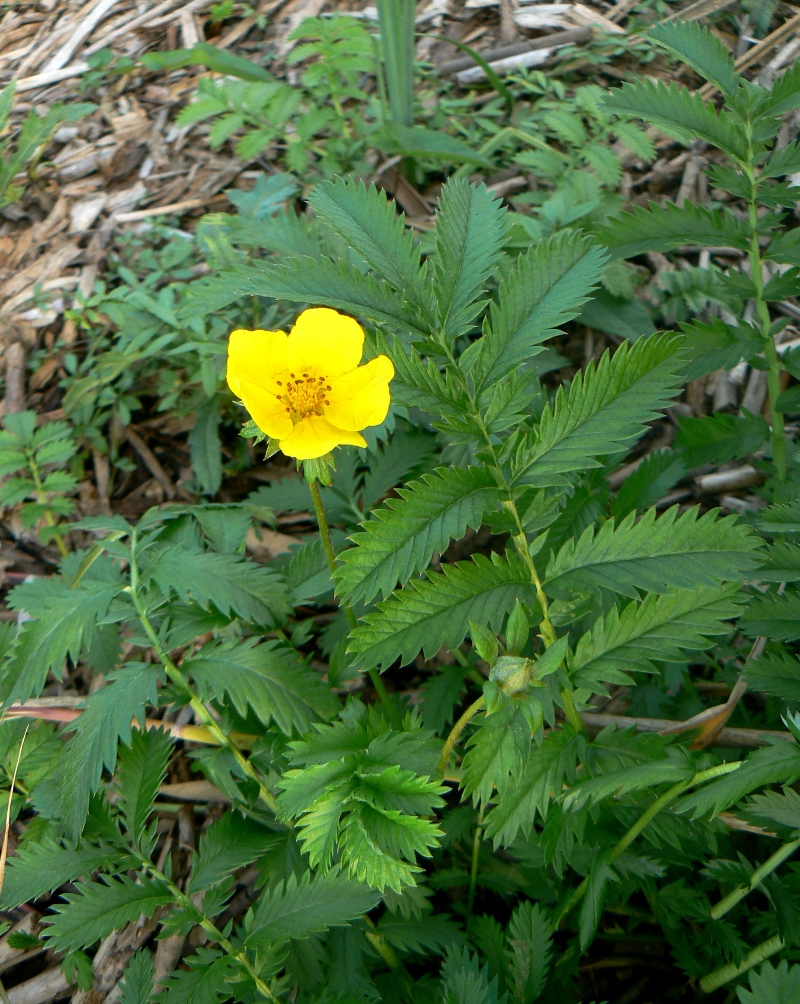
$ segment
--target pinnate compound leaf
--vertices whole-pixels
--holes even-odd
[[[241,716],[246,717],[251,709],[266,726],[273,720],[285,735],[307,732],[313,721],[329,719],[338,709],[338,702],[316,673],[307,666],[294,651],[276,641],[267,641],[257,646],[255,638],[242,643],[228,642],[209,642],[193,657],[184,661],[183,668],[195,681],[204,700],[226,696]]]
[[[680,326],[686,340],[686,346],[689,358],[686,374],[686,380],[692,380],[721,369],[731,369],[743,359],[748,359],[757,354],[763,347],[763,340],[759,332],[749,324],[729,325],[718,318],[712,317],[705,322],[694,319],[691,323],[684,323]]]
[[[767,784],[792,784],[800,778],[800,748],[794,743],[775,739],[771,744],[748,754],[739,767],[730,773],[711,781],[703,787],[684,796],[675,804],[676,811],[689,813],[694,818],[717,815],[736,803],[746,795]]]
[[[756,525],[761,531],[770,535],[800,534],[800,502],[791,502],[789,503],[778,503],[767,507],[760,512],[756,519]]]
[[[719,412],[709,416],[698,418],[682,417],[674,444],[688,468],[698,467],[710,462],[720,464],[735,458],[742,459],[761,447],[769,435],[769,425],[762,415],[745,414],[740,416]]]
[[[73,725],[74,734],[68,743],[60,763],[60,789],[64,823],[75,840],[82,831],[88,810],[89,796],[99,787],[104,768],[113,773],[116,766],[119,739],[129,745],[131,741],[131,723],[134,718],[144,727],[147,705],[157,703],[157,684],[161,671],[153,665],[139,663],[125,665],[121,670],[109,675],[107,684],[86,697],[84,704],[85,709]]]
[[[154,958],[146,949],[141,949],[132,955],[123,973],[120,983],[120,1004],[148,1004],[152,1000],[154,989]]]
[[[731,115],[723,111],[719,112],[697,92],[693,92],[674,83],[644,79],[624,85],[611,91],[603,103],[605,107],[618,113],[639,117],[684,139],[689,137],[701,139],[737,159],[744,159],[747,155],[747,142],[743,131]]]
[[[508,930],[507,966],[515,999],[521,1002],[532,1002],[537,1000],[545,985],[552,952],[552,927],[544,910],[540,905],[527,901],[521,903],[512,914]]]
[[[335,263],[327,258],[301,257],[282,261],[248,265],[231,276],[233,288],[241,295],[247,294],[270,297],[300,303],[316,303],[378,323],[384,323],[403,328],[419,338],[429,335],[427,325],[421,323],[414,311],[383,284],[343,262]]]
[[[427,280],[427,267],[420,264],[420,253],[414,246],[413,232],[405,227],[404,216],[397,213],[397,205],[373,185],[368,188],[361,182],[339,179],[318,184],[307,199],[317,215],[337,234],[385,281],[404,296],[411,300],[424,317],[432,319],[432,305]]]
[[[252,909],[248,925],[247,946],[255,946],[295,939],[302,939],[335,927],[343,926],[376,906],[381,898],[379,892],[339,872],[333,871],[323,875],[304,874],[299,881],[294,875],[270,889],[265,890]]]
[[[537,244],[518,261],[508,276],[501,281],[496,303],[492,303],[489,322],[484,336],[465,352],[460,363],[469,371],[478,388],[494,383],[515,370],[528,359],[537,354],[545,341],[558,333],[559,327],[576,316],[599,282],[607,262],[606,253],[593,240],[576,231],[564,230]]]
[[[595,803],[611,796],[617,797],[639,791],[649,791],[661,784],[691,779],[695,772],[694,766],[683,748],[677,746],[667,751],[668,755],[662,759],[647,763],[641,763],[610,770],[581,782],[570,789],[563,798],[564,808],[577,809],[589,801]]]
[[[739,614],[741,601],[738,583],[722,587],[679,591],[661,596],[649,595],[640,603],[633,601],[620,610],[615,607],[606,615],[598,619],[591,630],[582,636],[567,661],[571,677],[576,685],[603,692],[603,682],[626,684],[631,681],[630,672],[654,672],[654,661],[683,661],[686,651],[702,651],[708,647],[712,638],[727,633],[731,627],[725,622]]]
[[[800,580],[800,543],[783,540],[770,544],[762,554],[762,560],[758,572],[758,578],[764,581],[782,583],[795,582]]]
[[[56,951],[67,951],[85,948],[142,916],[151,917],[157,908],[171,904],[174,898],[168,887],[160,880],[142,879],[139,883],[125,876],[100,882],[78,882],[75,893],[64,894],[65,903],[57,903],[53,908],[53,914],[46,917],[44,934],[49,946]]]
[[[5,703],[22,702],[40,694],[50,670],[60,679],[63,663],[68,656],[78,663],[82,651],[90,645],[94,628],[98,620],[104,617],[119,588],[105,583],[93,583],[84,588],[62,589],[55,595],[42,597],[34,613],[34,619],[23,623],[16,642],[2,668],[2,692]],[[14,605],[12,592],[9,605]]]
[[[147,820],[152,810],[155,799],[166,772],[174,741],[165,729],[139,729],[132,732],[129,743],[120,747],[116,777],[120,806],[128,834],[138,845],[141,841]]]
[[[749,976],[749,990],[739,986],[737,993],[740,1004],[791,1004],[800,999],[800,965],[795,964],[791,965],[785,960],[781,960],[776,967],[767,961],[763,964],[758,972],[754,971]]]
[[[546,735],[538,748],[532,749],[523,768],[504,779],[498,788],[497,803],[486,816],[485,827],[486,836],[494,841],[495,847],[512,844],[520,830],[528,836],[538,813],[545,820],[554,794],[560,791],[564,783],[572,780],[584,740],[566,727]]]
[[[794,655],[783,650],[778,652],[766,652],[747,663],[746,674],[750,690],[764,692],[786,701],[800,701],[800,662]]]
[[[746,805],[746,814],[750,818],[775,822],[782,826],[791,828],[795,833],[800,832],[800,796],[792,787],[785,787],[783,791],[769,790],[761,794],[753,796]]]
[[[513,773],[525,765],[531,747],[530,724],[521,710],[510,702],[491,715],[484,715],[476,719],[479,727],[469,739],[467,751],[462,762],[462,788],[466,796],[473,796],[474,801],[488,802],[496,788],[500,788]]]
[[[338,590],[351,604],[370,601],[378,592],[386,597],[398,583],[403,584],[415,573],[426,568],[434,552],[442,553],[452,540],[460,539],[468,528],[479,529],[485,514],[497,508],[504,494],[487,468],[465,468],[440,468],[398,490],[399,498],[389,498],[351,538],[355,546],[340,555],[341,566],[337,574]]]
[[[67,883],[118,861],[119,853],[115,848],[84,843],[77,847],[65,846],[50,837],[45,837],[40,840],[25,841],[19,848],[16,856],[9,856],[0,901],[0,909],[7,910],[13,909],[21,904],[35,900]]]
[[[497,976],[491,980],[488,967],[481,968],[477,955],[471,955],[467,947],[451,949],[447,954],[441,970],[442,992],[442,1004],[505,1004],[506,995],[499,996]]]
[[[483,186],[475,186],[462,179],[451,179],[444,185],[439,199],[434,230],[435,253],[433,264],[439,290],[437,313],[442,336],[449,342],[467,331],[484,304],[487,281],[501,253],[507,230],[507,214],[500,201]]]
[[[735,516],[720,517],[719,510],[713,510],[700,517],[698,509],[690,509],[681,515],[676,505],[658,518],[652,508],[637,522],[632,513],[618,525],[611,518],[597,531],[590,527],[577,539],[571,537],[551,560],[545,575],[545,588],[554,596],[563,598],[580,591],[603,588],[636,599],[640,590],[662,594],[674,589],[688,589],[740,578],[759,566],[759,557],[754,553],[762,541]]]
[[[269,848],[271,835],[264,827],[237,812],[228,812],[204,830],[200,840],[198,849],[193,859],[191,880],[187,888],[188,893],[201,892],[215,885],[230,874],[255,860]]]
[[[470,560],[443,567],[441,572],[429,572],[425,580],[414,580],[387,600],[378,604],[378,610],[366,615],[351,635],[350,649],[360,665],[388,667],[399,658],[407,665],[421,650],[430,659],[444,644],[452,649],[461,644],[469,629],[469,621],[498,630],[504,616],[518,599],[524,603],[535,603],[535,591],[528,571],[516,556],[502,557],[494,553],[490,558],[477,554]]]
[[[800,170],[800,142],[794,141],[786,146],[774,150],[760,172],[759,178],[774,178],[796,173]]]
[[[633,211],[621,213],[597,229],[596,236],[609,250],[613,258],[628,258],[650,251],[668,251],[685,244],[728,247],[746,250],[749,238],[747,227],[728,211],[722,209],[708,210],[689,202],[682,207],[669,203],[663,206],[652,202],[646,207],[637,207]]]
[[[230,999],[232,978],[237,974],[236,964],[231,957],[213,950],[201,948],[196,955],[190,956],[184,960],[190,968],[176,970],[163,981],[163,990],[159,992],[156,999],[164,1004],[219,1004],[220,1000]]]
[[[756,594],[750,601],[740,619],[740,625],[745,634],[752,638],[765,637],[772,640],[788,642],[800,639],[800,596],[796,593],[785,593],[784,595],[768,594],[762,595]]]
[[[604,848],[597,853],[591,864],[587,878],[586,890],[581,903],[579,918],[579,935],[581,950],[585,951],[593,939],[602,915],[608,883],[617,879],[617,875],[609,861],[610,851]]]
[[[157,549],[150,555],[143,571],[143,578],[148,578],[155,582],[165,595],[176,594],[184,603],[192,599],[206,610],[213,606],[226,616],[236,616],[259,625],[276,626],[290,610],[287,590],[283,578],[273,571],[248,560],[242,560],[237,555],[190,550],[174,545],[168,545]]]
[[[642,433],[647,422],[657,417],[660,409],[666,407],[681,385],[683,362],[680,354],[681,340],[672,337],[656,335],[619,346],[613,356],[605,352],[596,368],[592,365],[574,379],[568,392],[560,386],[553,402],[546,405],[539,423],[520,448],[516,460],[516,481],[538,487],[564,486],[574,472],[599,466],[597,458],[623,449]]]
[[[395,375],[392,381],[392,400],[406,407],[418,407],[436,417],[462,418],[469,405],[467,395],[461,387],[457,386],[448,372],[442,372],[434,361],[422,357],[413,346],[405,346],[395,337],[388,338],[381,332],[377,332],[375,339],[377,348],[391,359],[395,368]]]
[[[741,88],[740,79],[737,75],[733,57],[719,38],[705,27],[694,21],[676,19],[658,24],[649,29],[648,36],[672,52],[729,97],[734,97]]]

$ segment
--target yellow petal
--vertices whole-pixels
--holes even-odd
[[[247,410],[261,431],[272,438],[279,439],[290,434],[293,426],[291,418],[286,410],[286,406],[267,390],[248,380],[240,379],[238,393]]]
[[[388,357],[380,355],[366,364],[334,380],[327,395],[330,404],[324,408],[325,417],[338,428],[349,430],[359,430],[379,424],[385,419],[390,404],[389,381],[394,377],[394,368]]]
[[[280,441],[280,449],[286,455],[301,460],[317,459],[340,445],[366,446],[365,440],[356,432],[339,430],[323,417],[313,415],[305,418],[295,425],[291,433]]]
[[[246,380],[273,393],[278,389],[273,377],[286,369],[288,335],[281,331],[252,330],[238,329],[231,333],[228,346],[227,382],[234,394],[241,398],[241,383]]]
[[[288,337],[288,367],[290,371],[299,373],[306,372],[313,376],[324,375],[330,380],[357,367],[363,353],[364,332],[360,325],[352,318],[329,308],[312,308],[302,312]]]

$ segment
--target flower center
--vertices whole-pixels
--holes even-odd
[[[295,424],[310,415],[323,416],[323,407],[330,404],[326,393],[332,389],[324,376],[313,377],[306,373],[299,375],[290,372],[288,381],[276,381],[283,391],[278,397]]]

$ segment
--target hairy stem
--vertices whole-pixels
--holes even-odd
[[[730,963],[701,979],[699,985],[701,990],[707,994],[712,992],[761,963],[782,949],[784,945],[782,937],[776,934],[752,950],[740,964]]]
[[[37,500],[40,504],[46,507],[48,506],[48,501],[33,453],[29,450],[28,455],[28,464],[35,484]],[[69,553],[64,541],[59,531],[54,529],[52,537],[62,557],[66,557]],[[44,519],[47,526],[52,528],[56,527],[57,523],[50,509],[46,508],[44,515]]]
[[[748,886],[743,886],[734,890],[716,904],[709,915],[716,920],[722,917],[751,892],[769,875],[773,872],[800,847],[800,839],[796,839],[782,846],[761,865],[752,875]]]
[[[332,580],[338,564],[331,538],[330,530],[317,479],[308,482],[325,555],[331,572]],[[402,730],[402,721],[377,670],[373,667],[368,670],[368,674],[392,727],[398,730]],[[344,603],[339,603],[351,630],[355,628],[357,623],[355,615],[350,607]]]
[[[784,416],[776,407],[780,391],[781,364],[771,330],[771,323],[768,306],[763,294],[763,264],[758,235],[758,221],[756,197],[757,187],[754,168],[751,141],[750,148],[750,163],[744,166],[750,185],[750,196],[748,202],[748,217],[750,229],[749,258],[751,278],[755,289],[754,303],[757,318],[764,344],[764,353],[768,368],[767,372],[772,452],[778,481],[785,482],[787,467]]]
[[[153,877],[163,882],[169,889],[177,904],[191,914],[201,914],[199,925],[212,941],[218,944],[226,954],[238,962],[254,982],[257,989],[261,996],[275,1004],[279,1004],[278,998],[274,995],[267,984],[261,979],[244,950],[237,949],[232,943],[216,926],[191,899],[185,892],[147,858],[137,854],[144,869]],[[126,851],[130,854],[130,848],[126,847]]]
[[[476,890],[479,867],[479,860],[483,829],[483,807],[480,808],[476,825],[473,840],[469,885],[467,905],[467,913],[469,917],[472,914]]]
[[[438,769],[441,774],[444,775],[450,756],[461,734],[468,723],[483,708],[486,702],[482,694],[462,715],[454,725],[446,740],[442,750],[438,764]]]
[[[696,774],[690,780],[678,782],[652,803],[616,844],[612,851],[611,860],[617,860],[628,847],[654,818],[676,798],[686,790],[696,785],[733,771],[739,768],[741,760],[729,763],[725,763]],[[557,913],[554,919],[554,927],[560,924],[583,897],[588,886],[588,878],[584,878]]]
[[[257,784],[261,799],[273,813],[277,812],[276,800],[265,785],[259,773],[239,747],[219,725],[209,710],[196,694],[178,667],[164,650],[138,591],[138,566],[136,558],[136,535],[134,530],[131,540],[131,557],[130,561],[131,583],[129,590],[137,614],[157,656],[170,680],[183,691],[192,709],[221,747],[228,749],[245,775]]]

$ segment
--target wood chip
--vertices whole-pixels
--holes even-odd
[[[87,8],[79,12],[77,26],[66,42],[43,68],[43,73],[60,69],[65,66],[80,43],[93,32],[95,28],[120,0],[99,0],[89,12],[84,14]]]
[[[8,990],[7,995],[9,1004],[47,1004],[70,993],[70,986],[59,967],[57,967],[46,971]]]

